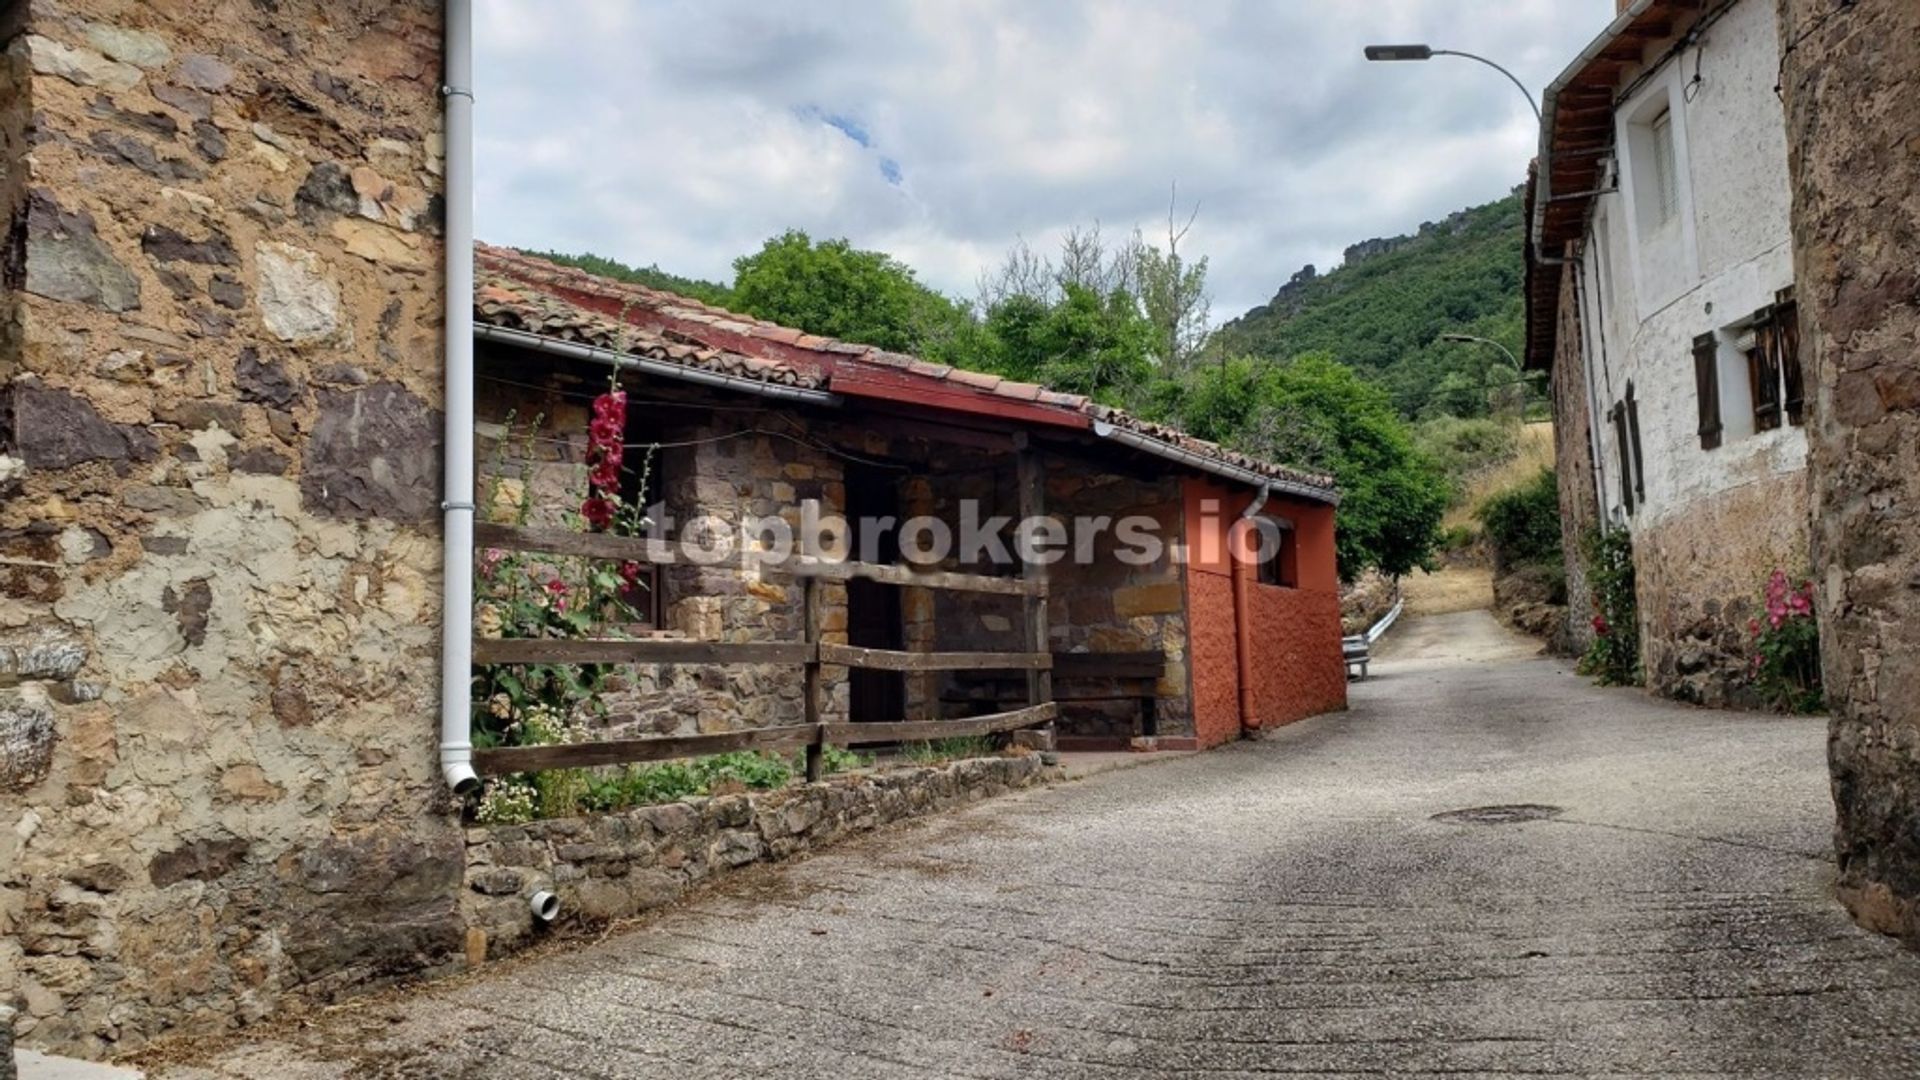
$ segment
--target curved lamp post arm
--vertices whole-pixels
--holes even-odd
[[[1499,342],[1488,338],[1472,335],[1453,333],[1440,335],[1440,340],[1459,343],[1464,342],[1478,343],[1491,346],[1499,350],[1506,358],[1515,370],[1524,370],[1520,362],[1508,348]]]
[[[1536,116],[1537,123],[1544,122],[1540,107],[1524,83],[1505,67],[1487,58],[1463,51],[1443,49],[1432,49],[1430,55],[1446,55],[1462,57],[1476,61],[1493,68],[1510,80],[1521,93]]]

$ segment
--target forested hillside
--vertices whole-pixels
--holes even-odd
[[[1424,225],[1414,235],[1372,240],[1348,248],[1343,265],[1326,274],[1302,270],[1270,302],[1211,332],[1206,259],[1180,250],[1184,231],[1172,222],[1162,244],[1142,236],[1103,237],[1097,226],[1070,230],[1053,256],[1017,243],[999,266],[982,275],[978,298],[942,296],[891,255],[789,230],[735,260],[730,284],[688,279],[654,267],[636,269],[596,255],[545,255],[588,271],[675,292],[816,333],[918,354],[931,360],[1086,394],[1256,455],[1333,473],[1343,489],[1338,540],[1343,575],[1374,567],[1396,576],[1430,560],[1444,510],[1468,479],[1512,454],[1521,374],[1496,347],[1438,340],[1442,334],[1480,335],[1519,351],[1521,334],[1521,206],[1516,195]],[[1487,419],[1497,401],[1506,420]]]
[[[1518,191],[1498,201],[1451,214],[1445,220],[1425,224],[1413,235],[1365,241],[1347,248],[1342,265],[1322,275],[1310,266],[1297,273],[1270,301],[1225,324],[1214,341],[1225,354],[1254,356],[1283,361],[1305,352],[1326,352],[1384,386],[1407,418],[1485,415],[1493,387],[1519,377],[1496,348],[1437,340],[1442,333],[1463,333],[1493,339],[1519,356],[1522,342],[1522,205]]]

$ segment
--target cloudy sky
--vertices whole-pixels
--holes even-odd
[[[1535,140],[1533,118],[1513,86],[1492,70],[1456,57],[1409,64],[1366,64],[1360,50],[1367,41],[1423,41],[1498,58],[1538,93],[1612,17],[1614,0],[617,0],[481,0],[477,7],[478,224],[481,237],[497,244],[582,251],[728,282],[731,260],[790,226],[896,254],[940,290],[971,298],[977,277],[1021,237],[1045,250],[1072,224],[1164,232],[1170,184],[1185,211],[1200,206],[1188,246],[1210,257],[1216,321],[1260,302],[1304,263],[1330,267],[1350,242],[1409,231],[1456,208],[1496,199],[1521,180]]]

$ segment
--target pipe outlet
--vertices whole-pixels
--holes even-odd
[[[557,917],[560,910],[560,900],[552,891],[541,890],[533,893],[529,899],[529,906],[535,920],[539,924],[551,924]]]

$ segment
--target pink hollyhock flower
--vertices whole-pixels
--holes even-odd
[[[480,572],[486,576],[491,577],[505,557],[505,551],[498,548],[487,548],[482,551],[479,563]]]
[[[1751,635],[1756,637],[1760,635],[1761,631],[1761,626],[1758,619],[1749,619],[1748,629]]]
[[[606,498],[594,496],[583,501],[580,512],[594,530],[604,530],[612,524],[615,513],[614,504]]]

